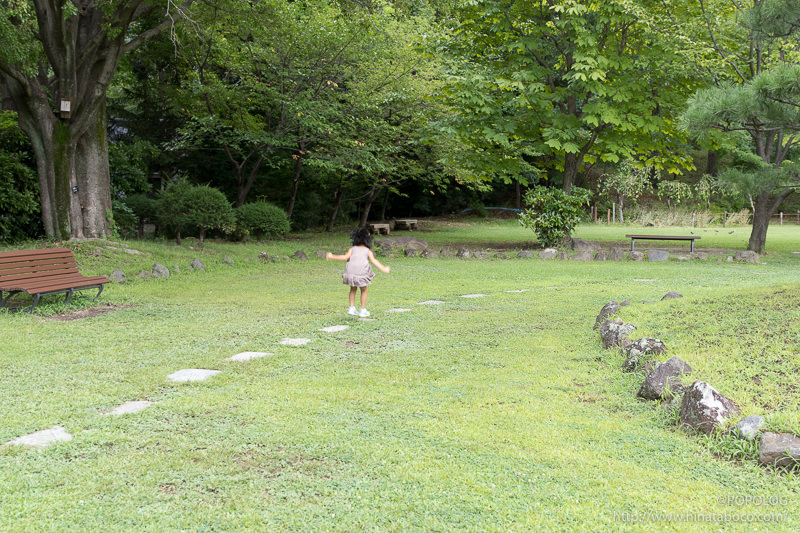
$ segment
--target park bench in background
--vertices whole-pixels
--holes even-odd
[[[690,241],[690,252],[694,253],[694,241],[702,237],[696,236],[676,236],[654,235],[626,235],[627,238],[631,238],[631,251],[634,251],[634,244],[636,239],[645,240],[661,240]]]
[[[42,296],[62,293],[66,293],[65,303],[68,303],[74,291],[95,288],[99,289],[95,299],[101,294],[104,284],[111,281],[105,276],[96,276],[88,277],[80,274],[72,251],[66,247],[45,249],[4,252],[0,253],[0,308],[4,307],[11,296],[22,291],[34,297],[33,305],[25,311],[31,312]]]
[[[409,231],[418,229],[418,219],[395,219],[395,227],[398,229],[408,229]]]
[[[378,223],[367,224],[372,234],[376,234],[390,235],[390,224]]]

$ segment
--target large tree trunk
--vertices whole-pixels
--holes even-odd
[[[301,173],[303,162],[302,156],[298,156],[295,160],[295,165],[289,203],[287,209],[287,218],[291,221],[293,210],[295,205],[299,182],[301,179]]]
[[[747,249],[760,254],[765,254],[765,248],[766,236],[771,216],[778,210],[781,204],[794,190],[790,188],[788,188],[774,197],[770,192],[763,192],[755,198],[754,205],[753,223]]]
[[[378,194],[379,190],[377,185],[373,185],[365,200],[359,226],[364,227],[368,224],[370,210],[373,203]]]
[[[344,197],[344,185],[340,182],[339,186],[335,194],[333,208],[327,226],[326,231],[330,232],[333,231],[334,226],[335,222],[337,216]]]
[[[570,193],[572,187],[576,182],[581,163],[581,159],[578,154],[570,153],[566,153],[564,161],[563,186],[563,192]]]

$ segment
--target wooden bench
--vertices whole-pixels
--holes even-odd
[[[370,228],[371,233],[376,234],[390,235],[390,224],[375,223],[373,224],[368,224],[369,230]]]
[[[6,252],[0,253],[0,308],[4,307],[10,297],[17,293],[24,292],[34,297],[32,306],[25,311],[30,313],[37,304],[42,296],[62,293],[66,293],[65,303],[68,303],[74,291],[97,288],[98,292],[95,298],[99,297],[105,283],[111,282],[106,276],[86,277],[79,273],[73,253],[67,248],[43,249]]]
[[[395,219],[395,227],[398,229],[407,229],[410,231],[418,229],[418,219]]]
[[[645,240],[665,240],[686,241],[690,241],[690,252],[694,253],[694,241],[702,237],[696,236],[676,236],[654,235],[626,235],[626,237],[631,239],[631,251],[634,251],[634,244],[636,239]]]

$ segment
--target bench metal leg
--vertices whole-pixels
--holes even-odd
[[[102,292],[104,288],[104,285],[101,285],[97,288],[99,289],[98,292],[95,297],[95,301],[99,297]]]
[[[690,253],[694,253],[694,240],[691,240],[690,243]]]
[[[634,245],[635,239],[631,239],[631,252],[635,251],[634,250]]]
[[[29,308],[25,309],[25,313],[31,314],[33,310],[40,300],[41,294],[35,294],[34,297],[33,303]]]
[[[65,305],[68,305],[72,295],[73,295],[74,290],[73,289],[69,289],[66,294]]]

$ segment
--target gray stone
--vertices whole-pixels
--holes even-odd
[[[765,432],[761,434],[759,461],[761,464],[766,466],[791,467],[800,463],[800,438],[790,433],[786,433],[778,434],[769,432]]]
[[[665,300],[672,299],[681,298],[684,296],[683,295],[675,291],[670,291],[664,295],[661,299],[662,301]]]
[[[522,250],[517,254],[517,258],[532,258],[533,256],[532,252],[529,250]]]
[[[205,269],[204,264],[198,259],[194,259],[191,264],[191,268],[194,270],[199,270],[204,271]]]
[[[608,253],[605,251],[600,250],[602,251],[599,251],[595,254],[594,259],[596,261],[607,261],[608,257]]]
[[[467,295],[462,295],[459,297],[471,299],[481,298],[486,296],[486,294],[465,294]]]
[[[181,272],[180,267],[177,265],[173,265],[172,270],[173,273],[178,274]]]
[[[617,302],[612,300],[606,304],[602,307],[600,313],[597,315],[593,330],[596,330],[601,324],[604,320],[611,316],[615,315],[618,311],[620,306]]]
[[[293,257],[296,259],[304,261],[308,259],[307,255],[301,250],[297,250],[296,252],[295,250]]]
[[[182,369],[167,376],[168,379],[174,382],[189,382],[202,381],[220,373],[218,370],[198,369]]]
[[[640,262],[644,260],[645,256],[643,252],[637,251],[631,251],[629,255],[629,259],[633,261]]]
[[[332,326],[321,328],[320,331],[331,333],[339,332],[344,330],[349,329],[350,326],[346,325],[334,325],[336,326]]]
[[[125,276],[123,271],[117,268],[109,275],[109,278],[113,281],[117,283],[122,283],[126,280],[126,276]]]
[[[386,313],[401,313],[410,312],[411,310],[412,309],[404,308],[394,308],[386,310]]]
[[[670,255],[668,251],[660,249],[648,249],[646,253],[648,261],[655,262],[667,261]]]
[[[752,441],[758,435],[760,428],[764,425],[765,421],[760,415],[752,415],[745,418],[736,425],[733,432],[734,435],[744,440]]]
[[[314,256],[318,259],[325,259],[326,257],[326,252],[322,250],[317,250],[314,254]]]
[[[439,252],[442,257],[451,257],[455,254],[450,249],[444,248],[445,249],[441,249],[440,252]]]
[[[152,278],[152,274],[148,271],[144,270],[140,270],[136,277],[142,279],[150,279]]]
[[[155,278],[170,278],[170,271],[164,266],[157,262],[152,266],[152,276]]]
[[[422,250],[428,249],[428,244],[425,240],[409,237],[388,237],[390,238],[375,239],[374,243],[377,248],[381,248],[381,251],[385,253],[393,249],[401,249],[405,250],[410,249],[421,251]]]
[[[418,305],[439,305],[445,303],[444,301],[438,300],[425,300],[427,301],[419,302]]]
[[[272,353],[264,352],[256,352],[246,351],[234,355],[225,359],[227,361],[232,361],[237,362],[242,361],[246,361],[273,355]]]
[[[154,404],[150,401],[130,401],[122,404],[105,414],[108,415],[114,415],[133,414],[141,411]]]
[[[689,257],[700,260],[707,260],[708,258],[708,253],[706,252],[695,252],[689,254]]]
[[[638,397],[650,400],[657,400],[661,399],[668,400],[672,399],[676,392],[683,390],[685,388],[680,380],[681,377],[692,370],[688,364],[676,357],[671,357],[665,363],[657,365],[650,373],[642,384],[637,394]]]
[[[300,346],[309,343],[312,339],[304,338],[285,338],[278,342],[282,345],[293,346]]]
[[[549,260],[555,258],[558,253],[558,250],[554,248],[547,248],[538,253],[538,257],[541,259],[545,260]]]
[[[612,247],[610,251],[610,258],[615,261],[620,261],[624,259],[625,255],[625,249],[624,249],[620,247]]]
[[[627,300],[624,300],[619,303],[620,308],[621,307],[624,307],[630,305],[631,302]]]
[[[691,260],[691,258],[686,256],[677,256],[677,260],[680,262],[687,262]]]
[[[600,248],[598,244],[594,243],[577,238],[572,238],[571,242],[571,246],[574,251],[585,251],[592,252]]]
[[[591,250],[583,250],[579,251],[570,258],[570,260],[576,261],[591,262],[593,259],[593,254]]]
[[[728,418],[738,413],[738,408],[734,402],[726,398],[707,383],[702,381],[696,381],[685,390],[680,411],[680,418],[682,425],[699,430],[704,433],[709,434],[725,423]]]
[[[498,252],[494,254],[493,258],[498,259],[508,259],[508,256],[503,252]]]
[[[404,250],[404,255],[407,257],[415,257],[419,254],[419,250],[410,248]]]
[[[569,255],[568,252],[564,251],[560,252],[555,256],[555,259],[560,260],[567,260],[569,259]]]
[[[223,256],[222,263],[225,264],[230,265],[234,265],[234,260],[230,257],[229,256],[225,256],[224,258]]]
[[[603,344],[603,348],[607,349],[613,346],[623,346],[626,340],[628,335],[632,333],[636,328],[634,325],[625,323],[619,318],[615,320],[607,320],[600,326],[599,331]]]
[[[467,258],[471,257],[471,253],[468,249],[461,247],[463,248],[459,248],[456,254],[456,257],[461,258]]]
[[[472,254],[473,258],[478,259],[485,259],[489,257],[489,255],[487,252],[479,251],[474,251]]]
[[[640,363],[642,357],[646,355],[660,355],[666,353],[666,348],[663,342],[658,339],[652,338],[641,338],[625,347],[624,352],[626,357],[622,367],[623,371],[632,372],[636,370]]]
[[[735,261],[739,262],[746,263],[758,264],[760,261],[759,256],[756,252],[749,250],[745,250],[743,251],[737,251],[735,255]]]
[[[72,437],[63,427],[56,425],[49,429],[38,431],[18,438],[7,442],[6,444],[13,445],[27,446],[41,448],[56,442],[61,442],[70,441]]]
[[[430,259],[434,258],[438,258],[439,256],[437,252],[430,250],[425,250],[419,255],[423,258],[427,258]]]
[[[734,261],[734,257],[732,256],[727,256],[725,260],[727,262],[732,262]]]

